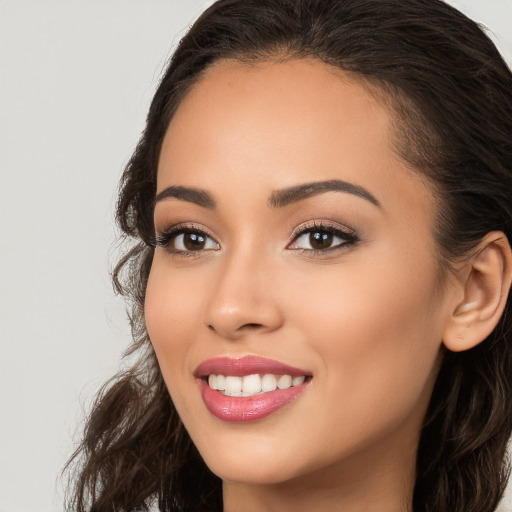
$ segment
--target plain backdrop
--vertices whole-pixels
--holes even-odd
[[[203,0],[0,0],[0,483],[0,512],[54,512],[62,510],[62,489],[57,477],[77,438],[84,412],[98,386],[117,370],[121,354],[130,340],[123,303],[113,295],[109,274],[117,254],[113,216],[117,182],[143,127],[146,111],[164,65],[172,49],[200,12],[212,1]],[[512,0],[454,0],[450,2],[491,29],[504,57],[512,64]],[[512,501],[504,503],[503,510],[512,510]]]

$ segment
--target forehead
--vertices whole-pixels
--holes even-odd
[[[227,190],[241,197],[260,190],[267,195],[273,190],[313,181],[340,179],[368,188],[376,196],[398,204],[404,196],[413,196],[411,204],[399,206],[415,211],[421,202],[421,208],[430,210],[430,191],[419,174],[412,172],[394,150],[394,122],[388,106],[358,80],[338,69],[313,59],[302,59],[279,62],[243,63],[236,61],[222,61],[208,68],[182,101],[171,122],[163,144],[158,173],[158,191],[170,185],[182,185],[216,189],[220,180],[219,194]],[[386,207],[386,200],[380,202]]]
[[[379,102],[374,94],[351,75],[314,59],[301,59],[282,62],[269,62],[247,63],[230,60],[220,61],[207,68],[182,101],[171,122],[166,141],[177,145],[176,135],[190,136],[192,130],[196,139],[212,130],[218,134],[216,142],[222,137],[227,141],[241,143],[241,139],[236,135],[249,134],[251,128],[256,131],[264,125],[266,129],[258,134],[252,133],[252,142],[257,143],[259,139],[268,146],[273,137],[277,145],[286,137],[288,145],[291,134],[296,137],[298,143],[302,140],[325,140],[325,147],[331,142],[338,144],[344,139],[349,143],[362,140],[360,134],[371,135],[367,142],[389,143],[388,148],[393,147],[389,140],[391,119],[383,101]],[[200,142],[208,142],[203,138]]]

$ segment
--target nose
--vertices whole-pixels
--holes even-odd
[[[280,328],[283,323],[283,316],[280,306],[279,295],[271,265],[266,264],[263,258],[257,258],[242,254],[234,254],[223,262],[222,267],[211,285],[211,289],[204,308],[203,323],[206,327],[224,339],[235,341],[240,339],[249,334],[263,334],[272,332]]]

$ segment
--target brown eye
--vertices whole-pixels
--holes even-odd
[[[183,233],[183,245],[185,250],[194,251],[200,250],[205,248],[206,242],[206,237],[198,233]]]
[[[178,228],[172,228],[156,238],[156,245],[164,248],[173,254],[197,252],[213,250],[219,250],[220,246],[218,243],[203,231],[177,227]]]
[[[206,250],[217,250],[220,248],[218,243],[214,241],[211,237],[200,231],[184,230],[172,236],[170,242],[176,252],[196,252]]]
[[[333,240],[333,234],[328,232],[316,231],[318,232],[311,232],[309,236],[309,242],[312,248],[316,250],[320,250],[329,248],[332,244]]]
[[[288,247],[288,249],[299,249],[305,251],[311,251],[319,255],[323,252],[327,253],[339,249],[347,249],[358,242],[359,239],[355,232],[351,232],[343,230],[336,226],[312,226],[314,227],[304,229],[296,235],[295,239]]]

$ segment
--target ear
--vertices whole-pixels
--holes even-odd
[[[469,260],[459,272],[458,279],[463,298],[458,300],[450,315],[443,334],[443,342],[447,349],[457,352],[471,349],[487,338],[495,328],[505,308],[512,280],[512,253],[507,237],[501,232],[491,232],[483,239]]]

